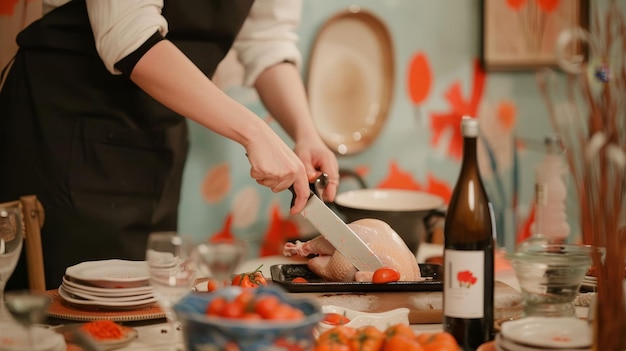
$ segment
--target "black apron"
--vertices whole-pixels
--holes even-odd
[[[83,261],[115,258],[144,260],[147,236],[151,231],[176,230],[182,174],[188,147],[186,120],[148,96],[126,77],[110,74],[97,54],[84,0],[75,0],[50,12],[20,33],[17,40],[20,47],[0,93],[0,202],[14,200],[23,195],[36,194],[45,209],[45,222],[42,233],[47,289],[59,287],[66,267]],[[250,9],[253,0],[166,0],[163,10],[169,29],[167,38],[177,45],[209,78],[230,48]],[[24,254],[6,289],[27,288]]]

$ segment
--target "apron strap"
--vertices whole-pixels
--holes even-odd
[[[6,78],[11,67],[15,61],[15,57],[14,55],[11,59],[3,69],[1,73],[0,74],[0,90],[1,90],[6,80]]]

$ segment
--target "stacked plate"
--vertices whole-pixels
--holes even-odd
[[[584,292],[592,292],[596,291],[597,285],[597,277],[589,275],[586,275],[583,279],[580,290]]]
[[[571,317],[527,317],[516,320],[507,322],[502,324],[500,333],[496,338],[496,350],[501,351],[543,351],[547,350],[570,351],[574,351],[589,350],[592,342],[592,330],[589,324],[583,320]]]
[[[109,260],[101,261],[88,261],[67,268],[61,285],[58,290],[60,297],[67,302],[75,307],[126,310],[143,308],[157,301],[152,288],[149,284],[149,268],[145,261]]]

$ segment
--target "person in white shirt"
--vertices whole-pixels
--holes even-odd
[[[11,200],[27,194],[37,194],[47,213],[42,235],[47,286],[57,287],[67,267],[82,261],[109,258],[143,259],[147,235],[154,230],[175,230],[182,172],[188,146],[185,118],[191,119],[210,130],[242,145],[250,164],[250,176],[276,193],[293,186],[297,195],[290,213],[301,212],[309,195],[309,183],[322,173],[330,175],[330,183],[323,195],[331,202],[336,193],[339,174],[336,157],[320,138],[313,125],[298,67],[301,63],[295,31],[303,5],[297,0],[45,0],[45,15],[18,34],[19,51],[5,71],[0,96],[0,170],[0,201]],[[245,84],[255,87],[267,109],[294,141],[293,150],[259,117],[221,91],[210,80],[216,67],[233,46],[245,69]],[[25,270],[22,261],[8,286],[25,286]]]

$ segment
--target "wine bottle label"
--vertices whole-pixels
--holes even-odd
[[[446,249],[444,257],[445,270],[444,279],[444,315],[448,317],[459,318],[484,318],[484,265],[485,255],[484,251],[467,251]]]

